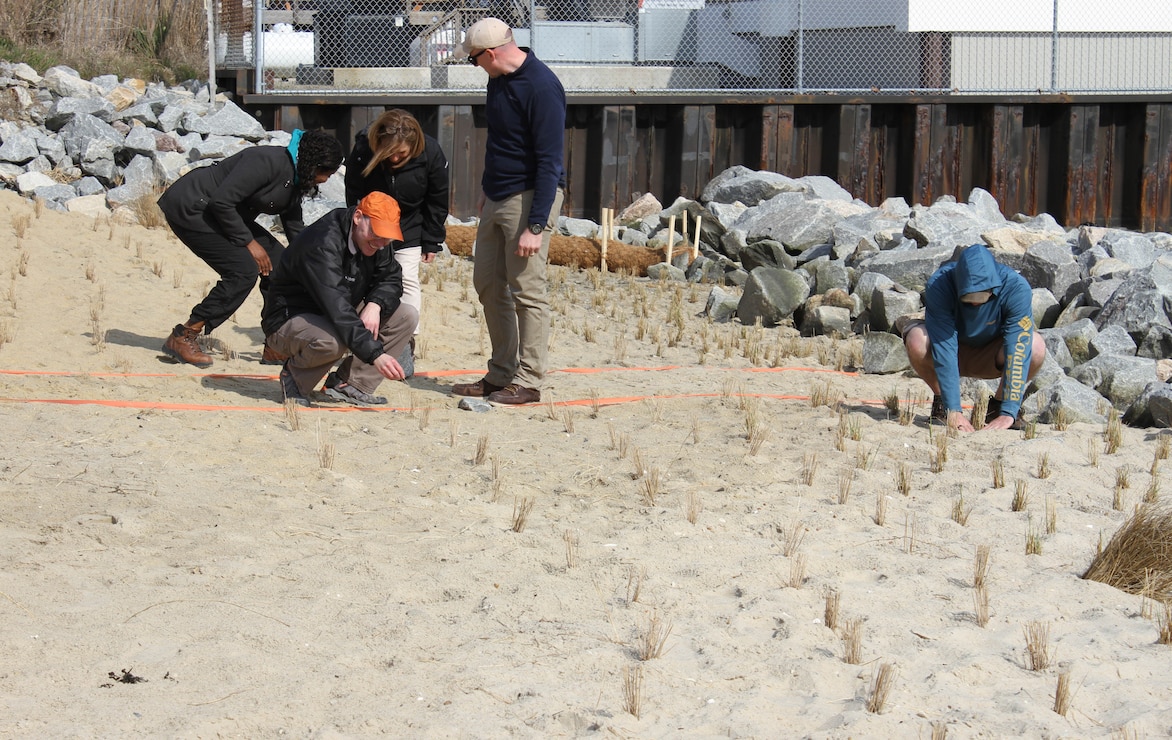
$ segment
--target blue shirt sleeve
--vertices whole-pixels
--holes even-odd
[[[1029,381],[1029,371],[1032,358],[1033,337],[1035,329],[1032,318],[1032,292],[1027,280],[1014,273],[1005,279],[1004,288],[1001,295],[997,297],[1002,309],[1001,331],[1003,336],[1006,361],[1003,375],[1004,391],[1000,414],[1016,418],[1020,410],[1025,391]]]
[[[945,408],[949,411],[962,411],[958,357],[959,342],[956,321],[956,309],[958,301],[949,272],[937,274],[927,287],[925,298],[925,323],[930,342],[933,363]]]

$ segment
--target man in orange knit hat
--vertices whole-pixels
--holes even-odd
[[[384,192],[371,192],[353,208],[335,209],[304,230],[289,246],[271,277],[261,322],[270,346],[289,357],[279,374],[285,398],[305,406],[312,405],[307,395],[326,377],[324,391],[330,398],[357,405],[386,404],[387,398],[373,395],[383,378],[402,381],[405,373],[396,358],[410,339],[418,321],[418,311],[402,302],[402,272],[387,246],[401,239],[398,202]],[[328,370],[348,352],[352,353],[333,373]]]

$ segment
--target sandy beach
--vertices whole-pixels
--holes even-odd
[[[212,336],[216,364],[207,370],[167,362],[158,348],[216,277],[167,231],[42,209],[8,191],[0,194],[0,431],[7,443],[0,459],[0,737],[43,737],[886,737],[1158,737],[1172,733],[1169,649],[1159,644],[1152,602],[1079,577],[1096,552],[1172,462],[1153,467],[1159,430],[1124,428],[1122,448],[1108,455],[1101,424],[948,436],[927,424],[928,390],[916,377],[862,375],[860,339],[801,338],[792,328],[764,329],[701,319],[708,287],[557,267],[552,268],[551,372],[541,404],[478,414],[460,410],[448,387],[483,374],[488,344],[467,258],[446,256],[426,270],[416,378],[381,386],[389,407],[360,409],[327,403],[289,415],[273,367],[260,364],[259,293]],[[1031,622],[1048,628],[1051,665],[1032,671],[1024,632]],[[987,622],[974,600],[974,563],[981,546],[989,548]],[[906,425],[883,402],[890,395],[920,403]],[[1066,671],[1072,688],[1067,715],[1054,712],[1056,685]],[[867,710],[880,672],[892,680],[880,711]],[[826,625],[828,593],[840,603],[835,630]],[[1114,501],[1118,470],[1127,467],[1130,486]]]

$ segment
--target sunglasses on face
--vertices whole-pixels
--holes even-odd
[[[468,62],[474,66],[478,65],[478,58],[488,51],[488,49],[484,49],[474,54],[468,55]]]

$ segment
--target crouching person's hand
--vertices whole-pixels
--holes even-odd
[[[962,432],[972,432],[974,429],[970,421],[963,412],[957,411],[950,411],[948,414],[948,425]]]
[[[390,380],[403,380],[405,376],[403,369],[397,360],[388,353],[385,353],[378,356],[374,361],[373,365],[380,373],[384,377]]]

